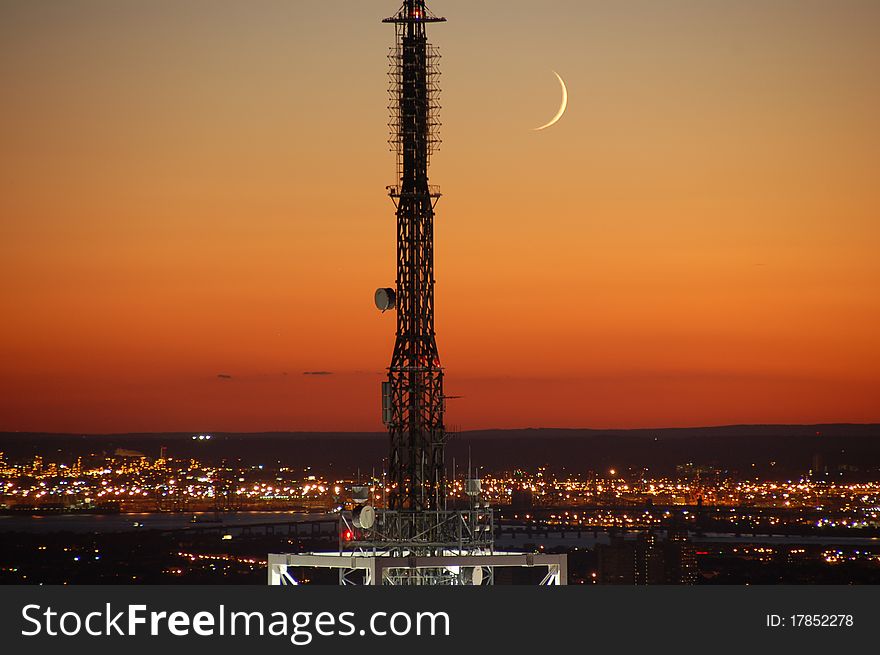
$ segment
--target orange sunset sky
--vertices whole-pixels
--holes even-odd
[[[442,53],[442,147],[432,160],[431,182],[442,186],[436,221],[437,332],[449,400],[447,424],[465,429],[496,427],[625,427],[770,422],[879,421],[880,410],[880,3],[870,0],[471,1],[435,0],[430,8],[450,21],[428,31]],[[0,430],[107,432],[185,430],[380,430],[379,385],[393,345],[394,317],[374,309],[373,290],[394,282],[394,209],[383,188],[394,181],[394,160],[387,146],[386,55],[394,30],[378,21],[397,10],[398,0],[307,2],[303,0],[3,0],[0,9]],[[568,83],[569,109],[557,126],[534,133],[559,106],[555,69]]]

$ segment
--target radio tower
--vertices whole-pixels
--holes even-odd
[[[429,184],[428,169],[431,154],[438,143],[438,53],[427,41],[426,26],[446,20],[431,14],[422,0],[406,0],[395,15],[382,21],[395,26],[395,43],[390,52],[390,144],[396,153],[397,181],[386,189],[396,207],[396,288],[378,288],[374,299],[380,311],[397,310],[396,339],[386,382],[382,382],[382,416],[389,433],[390,449],[388,479],[351,487],[351,508],[339,513],[339,553],[268,554],[269,584],[297,584],[296,571],[303,569],[337,569],[340,584],[397,585],[492,585],[497,567],[544,567],[548,570],[540,584],[565,584],[565,555],[497,553],[494,548],[494,517],[489,505],[482,497],[479,479],[467,479],[464,489],[469,501],[466,509],[448,509],[444,453],[445,443],[443,373],[435,338],[434,305],[433,218],[439,191]],[[388,486],[387,504],[376,510],[372,503],[378,498],[376,482]]]
[[[435,338],[433,236],[434,207],[440,194],[428,184],[428,165],[434,147],[438,144],[436,112],[439,108],[436,61],[439,57],[426,38],[426,24],[446,21],[429,13],[423,0],[407,0],[396,15],[382,21],[395,25],[396,41],[390,53],[390,78],[391,144],[397,155],[397,184],[387,188],[397,208],[397,269],[396,290],[382,289],[377,291],[376,304],[383,310],[397,307],[396,340],[386,382],[383,386],[383,419],[389,430],[390,440],[388,509],[417,512],[444,508],[446,492],[444,449],[445,445],[443,375]]]

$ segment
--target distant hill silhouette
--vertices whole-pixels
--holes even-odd
[[[447,460],[451,469],[453,458],[460,472],[470,462],[490,472],[523,468],[532,470],[540,466],[575,472],[639,469],[646,468],[653,474],[673,473],[676,466],[690,462],[748,475],[784,478],[804,474],[818,461],[833,474],[840,470],[869,474],[880,473],[880,424],[819,424],[815,425],[745,425],[691,428],[661,428],[624,430],[539,428],[465,431],[451,436],[447,449]],[[191,432],[84,435],[8,432],[0,434],[0,448],[11,461],[41,455],[47,461],[72,462],[77,456],[112,455],[117,448],[139,451],[157,458],[160,446],[166,446],[169,455],[178,458],[196,457],[208,461],[241,461],[243,465],[279,463],[295,468],[311,466],[317,471],[346,476],[356,471],[381,471],[387,452],[387,434],[372,432],[283,432],[237,433],[213,432],[211,441],[193,441]]]

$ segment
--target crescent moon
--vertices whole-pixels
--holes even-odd
[[[543,125],[534,129],[534,131],[538,131],[543,130],[553,125],[560,120],[567,108],[568,96],[566,85],[560,75],[554,71],[553,72],[560,84],[562,92],[562,102],[556,114],[550,121]]]

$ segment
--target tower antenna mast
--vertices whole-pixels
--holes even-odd
[[[434,317],[434,210],[441,193],[429,183],[428,172],[431,155],[439,143],[437,50],[427,42],[426,26],[446,20],[430,13],[424,0],[406,0],[395,15],[382,21],[395,26],[395,42],[389,53],[390,144],[396,155],[396,181],[386,188],[396,208],[396,285],[376,290],[375,301],[380,311],[396,310],[396,335],[387,377],[381,384],[382,418],[390,436],[387,479],[383,481],[383,493],[387,493],[385,507],[375,509],[370,502],[379,496],[360,484],[351,487],[352,509],[339,512],[339,554],[269,554],[269,584],[297,584],[291,573],[297,566],[338,569],[340,584],[439,585],[477,585],[493,583],[495,567],[548,567],[541,584],[565,584],[565,555],[496,553],[494,549],[494,514],[483,496],[480,480],[469,476],[464,485],[468,506],[447,508],[447,475],[444,454],[448,434],[444,422],[444,373],[437,348]]]
[[[388,510],[418,512],[444,509],[446,490],[443,373],[435,336],[434,311],[434,256],[433,239],[434,209],[440,193],[427,182],[430,156],[438,144],[438,53],[427,41],[426,26],[446,20],[430,13],[423,0],[406,0],[397,14],[382,21],[395,25],[396,39],[389,55],[391,131],[390,143],[397,159],[397,181],[387,189],[396,207],[396,289],[378,289],[376,299],[380,310],[396,308],[397,322],[396,337],[387,379],[382,385],[383,418],[389,433],[389,475],[390,487]]]

